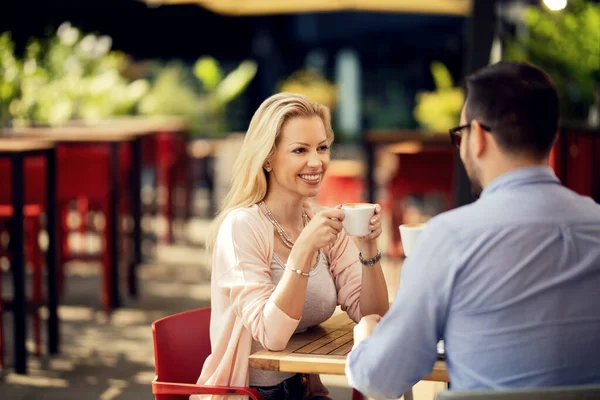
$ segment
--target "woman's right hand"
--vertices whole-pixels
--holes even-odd
[[[342,222],[344,218],[343,212],[339,209],[325,209],[314,214],[311,220],[302,231],[296,242],[309,251],[313,252],[330,245],[335,242],[342,227]]]

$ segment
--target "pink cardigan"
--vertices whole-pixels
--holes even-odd
[[[276,306],[271,297],[275,287],[271,279],[271,260],[274,249],[273,225],[266,219],[258,205],[247,208],[240,208],[229,213],[220,227],[212,258],[211,301],[211,313],[210,332],[212,353],[206,360],[197,383],[207,385],[248,386],[248,362],[253,338],[261,343],[264,348],[275,351],[283,350],[299,324],[299,320],[291,318]],[[337,290],[338,302],[353,320],[357,322],[361,319],[360,305],[360,293],[362,272],[356,244],[342,231],[335,243],[324,250]],[[240,399],[240,396],[191,396],[191,400],[211,400]],[[313,210],[307,210],[310,216]]]

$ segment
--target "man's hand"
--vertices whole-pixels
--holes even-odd
[[[355,326],[353,330],[354,340],[353,349],[363,340],[370,336],[382,317],[377,314],[371,314],[362,318],[359,323]]]

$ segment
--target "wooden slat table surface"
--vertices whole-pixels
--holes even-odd
[[[353,328],[355,324],[344,312],[331,318],[319,326],[310,329],[302,333],[296,334],[291,338],[285,350],[278,352],[274,352],[266,350],[261,350],[249,356],[249,365],[254,368],[284,372],[341,375],[345,374],[346,357],[353,345]],[[449,382],[445,361],[436,361],[432,373],[422,380]]]
[[[14,138],[33,139],[47,139],[59,142],[74,142],[95,143],[126,142],[134,139],[140,132],[132,128],[127,127],[109,126],[61,126],[59,127],[39,127],[23,128],[5,129],[2,133],[3,136],[10,136]]]
[[[43,150],[47,150],[56,146],[53,142],[45,140],[31,139],[7,138],[0,137],[0,152],[22,152]]]

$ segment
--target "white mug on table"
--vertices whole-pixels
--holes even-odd
[[[423,223],[412,223],[408,224],[404,224],[399,226],[402,244],[404,251],[406,257],[408,257],[412,251],[419,236],[425,227],[426,225]]]

